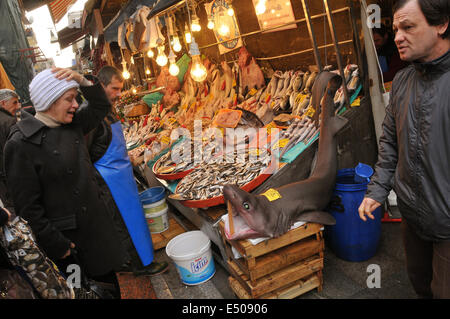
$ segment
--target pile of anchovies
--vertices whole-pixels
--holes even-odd
[[[215,144],[211,143],[202,146],[200,151],[196,151],[194,144],[194,139],[190,143],[190,147],[188,147],[190,155],[187,160],[184,160],[183,155],[184,154],[180,154],[180,158],[174,162],[172,150],[161,156],[160,160],[156,163],[155,170],[156,174],[173,174],[186,171],[191,169],[198,165],[201,161],[210,161],[213,156],[213,151],[215,147]],[[180,148],[183,145],[179,144]]]
[[[187,200],[203,200],[208,199],[222,195],[223,186],[227,184],[233,184],[242,187],[260,175],[270,164],[271,157],[268,152],[262,152],[258,155],[251,155],[252,150],[243,153],[238,151],[226,154],[221,161],[217,161],[209,164],[203,163],[182,179],[177,186],[176,193],[180,199]]]

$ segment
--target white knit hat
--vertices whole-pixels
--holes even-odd
[[[60,80],[55,77],[55,73],[52,72],[51,69],[46,69],[35,76],[31,82],[29,86],[30,96],[31,100],[36,111],[42,112],[48,110],[51,105],[68,90],[72,88],[78,88],[79,84],[73,80],[68,81],[65,79]]]

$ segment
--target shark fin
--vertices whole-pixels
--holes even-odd
[[[333,225],[337,224],[335,219],[332,215],[327,212],[321,211],[307,211],[303,213],[302,213],[297,220],[299,221],[312,222],[321,224],[326,225]]]

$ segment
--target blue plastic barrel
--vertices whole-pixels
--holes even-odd
[[[342,259],[355,262],[367,260],[374,256],[378,247],[381,231],[381,207],[377,208],[372,214],[376,218],[373,220],[368,217],[366,222],[360,219],[358,209],[363,199],[369,180],[363,183],[355,183],[354,179],[355,175],[355,168],[343,169],[338,171],[334,194],[340,197],[342,205],[340,208],[335,207],[331,208],[329,212],[336,218],[336,225],[326,227],[326,236],[330,247],[337,256]]]

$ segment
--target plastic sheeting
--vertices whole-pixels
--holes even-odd
[[[11,82],[16,89],[16,91],[21,98],[22,103],[30,100],[28,86],[33,76],[33,71],[31,61],[24,56],[30,53],[20,51],[29,48],[21,22],[22,14],[16,0],[1,0],[0,5],[0,61],[4,68]]]
[[[141,5],[142,6],[146,6],[150,8],[158,1],[156,0],[130,0],[127,4],[111,21],[104,29],[104,37],[107,42],[117,42],[118,27],[137,10],[137,6]]]

